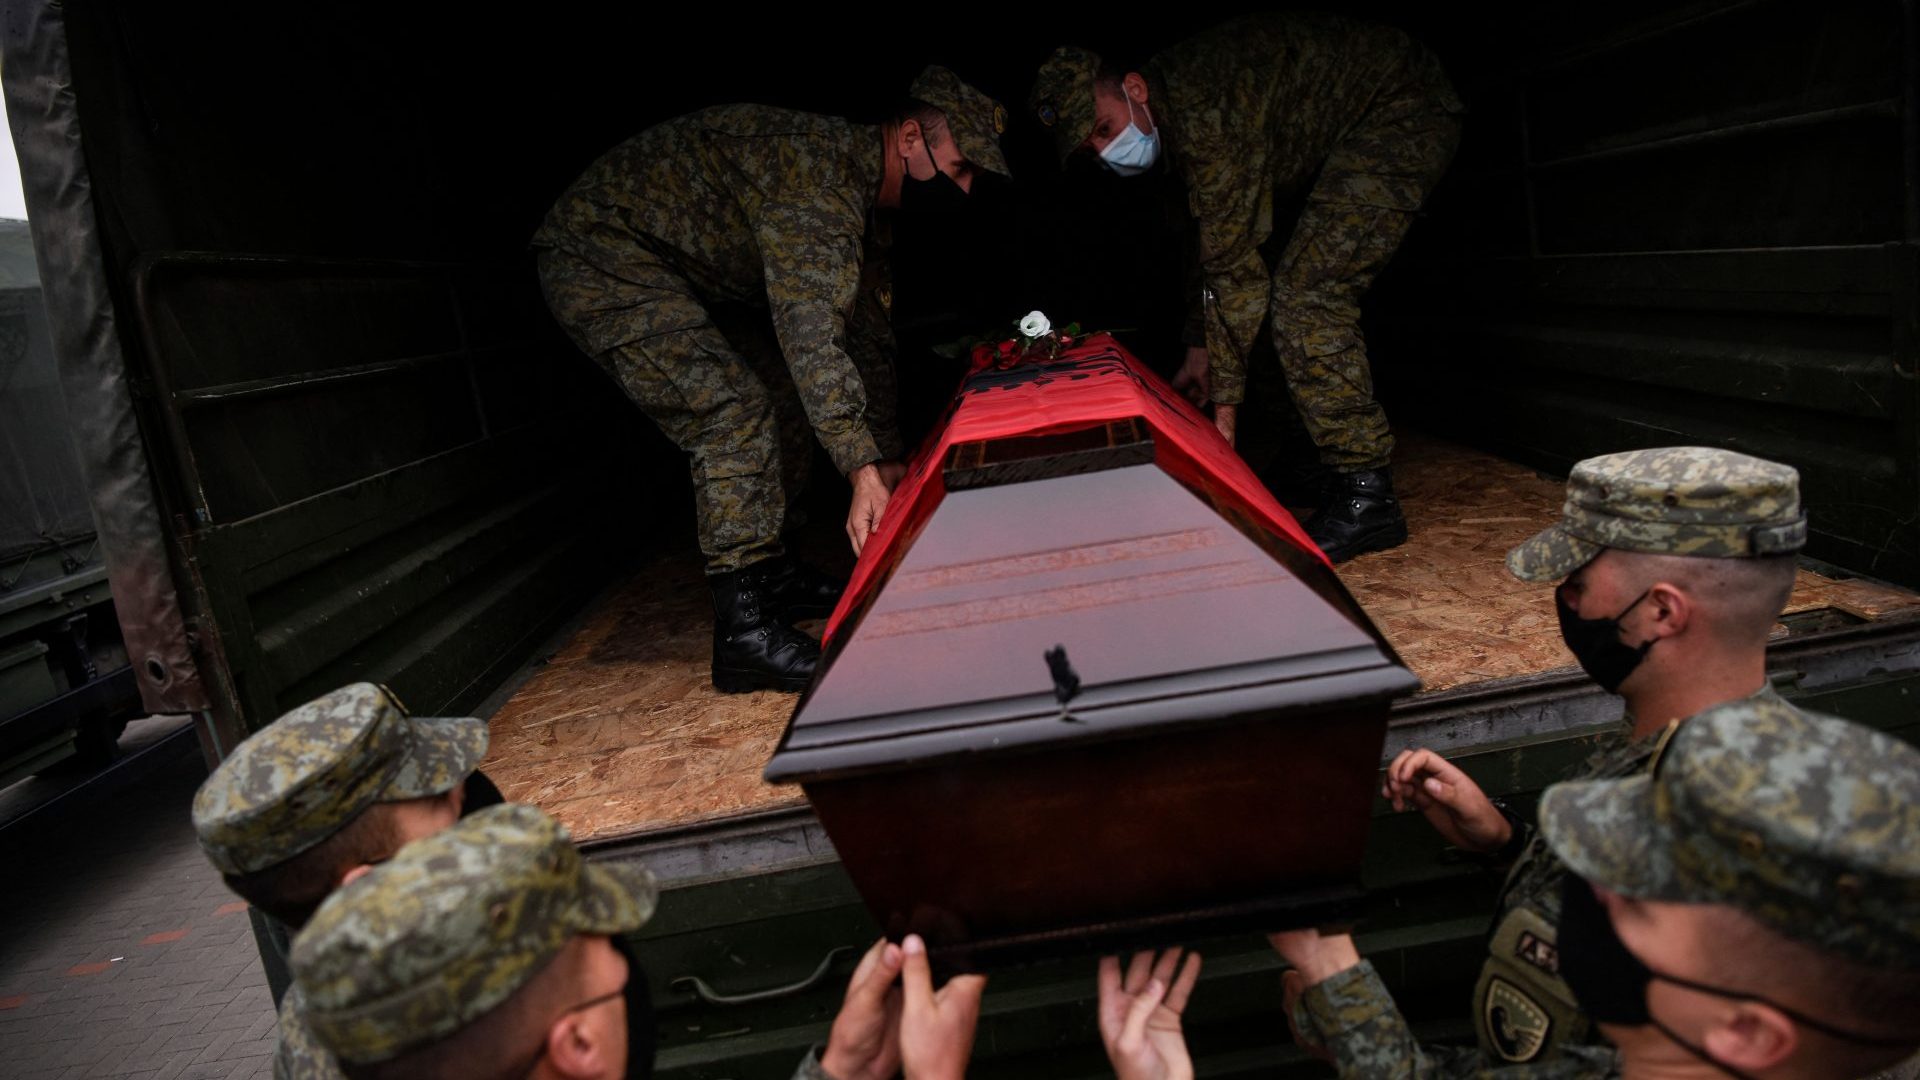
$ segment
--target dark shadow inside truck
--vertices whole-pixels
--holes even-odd
[[[108,411],[75,410],[97,508],[112,484],[141,483],[167,589],[115,590],[149,707],[195,712],[210,757],[315,694],[360,678],[386,683],[422,715],[489,708],[495,743],[486,767],[509,796],[548,807],[604,858],[646,858],[672,885],[641,947],[658,1005],[663,1077],[783,1076],[831,1016],[847,966],[838,950],[876,933],[799,794],[758,779],[792,697],[715,695],[705,681],[708,625],[683,459],[558,330],[539,296],[527,242],[553,198],[597,155],[652,122],[709,104],[753,100],[876,121],[924,62],[947,63],[1010,106],[1007,150],[1021,193],[971,242],[902,233],[895,258],[895,313],[907,445],[929,431],[961,370],[937,346],[996,329],[1030,308],[1110,327],[1163,369],[1177,358],[1180,269],[1139,232],[1067,222],[1069,202],[1124,216],[1149,210],[1083,163],[1060,174],[1022,106],[1034,68],[1057,42],[1088,39],[1137,57],[1248,4],[1119,28],[1112,8],[835,27],[803,14],[608,12],[588,6],[461,16],[280,6],[188,11],[77,2],[7,16],[9,109],[35,191],[90,192],[77,218],[34,217],[54,320],[117,360],[133,424],[115,444]],[[1470,109],[1459,156],[1369,301],[1366,324],[1382,397],[1395,421],[1413,541],[1342,567],[1342,576],[1428,686],[1398,709],[1388,748],[1424,744],[1454,752],[1489,789],[1525,801],[1580,761],[1618,710],[1560,651],[1550,596],[1501,575],[1500,553],[1552,517],[1570,463],[1595,453],[1676,443],[1724,446],[1788,462],[1801,470],[1813,533],[1800,586],[1771,653],[1777,683],[1803,701],[1916,737],[1910,700],[1920,677],[1920,299],[1920,182],[1914,5],[1893,0],[1637,2],[1573,7],[1346,4],[1340,10],[1401,24],[1437,50]],[[1465,1010],[1498,875],[1442,849],[1420,822],[1381,810],[1374,827],[1363,941],[1423,1035],[1470,1039]],[[988,996],[976,1067],[996,1077],[1101,1075],[1090,962],[1062,962],[1007,973]],[[1286,1036],[1271,952],[1241,939],[1213,943],[1188,1030],[1208,1075],[1313,1074]],[[1279,467],[1301,452],[1276,368],[1255,362],[1245,455]],[[844,571],[845,487],[820,457],[801,549]],[[78,121],[57,159],[31,160],[28,79],[65,84]],[[83,264],[101,272],[98,304],[63,288]]]

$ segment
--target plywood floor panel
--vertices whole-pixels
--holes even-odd
[[[689,551],[654,559],[613,592],[491,720],[492,745],[484,767],[510,799],[538,804],[566,823],[580,840],[610,838],[804,803],[797,787],[767,785],[759,778],[798,696],[768,692],[734,696],[715,693],[708,682],[711,613],[696,554]],[[1403,438],[1394,478],[1409,520],[1410,541],[1398,549],[1361,557],[1339,568],[1341,577],[1430,692],[1569,668],[1549,589],[1513,579],[1504,569],[1505,551],[1556,518],[1563,497],[1562,483],[1465,447],[1414,437]],[[1831,579],[1802,570],[1788,612],[1833,607],[1862,620],[1920,618],[1920,595],[1864,581]]]

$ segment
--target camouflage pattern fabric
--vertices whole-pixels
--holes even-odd
[[[1027,105],[1037,121],[1051,133],[1059,162],[1064,166],[1067,159],[1091,133],[1096,122],[1095,84],[1103,60],[1098,53],[1078,46],[1062,46],[1053,52],[1038,71]]]
[[[1868,966],[1909,971],[1920,969],[1920,750],[1887,735],[1849,722],[1802,712],[1781,701],[1747,700],[1711,708],[1680,724],[1648,771],[1621,780],[1560,783],[1542,797],[1539,831],[1571,872],[1624,896],[1645,900],[1734,906],[1783,936]]]
[[[613,935],[634,932],[651,916],[658,893],[650,873],[629,863],[586,864],[563,827],[531,806],[505,804],[474,813],[437,835],[420,840],[328,898],[294,943],[295,988],[304,996],[302,1015],[320,1043],[349,1065],[384,1061],[452,1034],[511,996],[578,935]]]
[[[488,745],[488,727],[478,719],[409,717],[388,690],[368,682],[346,686],[293,710],[241,743],[209,776],[194,797],[192,817],[200,845],[214,866],[225,874],[253,873],[292,858],[337,832],[372,804],[443,794],[463,782],[484,756]]]
[[[1508,552],[1507,565],[1513,575],[1532,582],[1560,581],[1609,547],[1635,552],[1721,558],[1735,558],[1790,554],[1804,548],[1808,527],[1800,497],[1798,472],[1791,467],[1736,452],[1702,447],[1673,447],[1622,452],[1577,462],[1569,478],[1561,520]]]
[[[1149,108],[1169,154],[1187,181],[1208,298],[1207,343],[1214,401],[1239,404],[1245,397],[1246,355],[1268,315],[1291,392],[1325,463],[1347,472],[1385,466],[1392,448],[1384,414],[1374,399],[1364,342],[1358,328],[1358,300],[1397,247],[1457,146],[1462,106],[1433,55],[1401,31],[1317,13],[1284,12],[1238,18],[1175,46],[1148,62]],[[1073,48],[1058,50],[1041,71],[1030,102],[1064,157],[1090,134],[1096,54]],[[1270,272],[1259,251],[1274,231],[1273,205],[1305,194],[1307,204],[1275,269]]]
[[[297,989],[290,989],[281,1005],[278,1016],[277,1042],[273,1063],[273,1080],[344,1080],[344,1074],[334,1056],[322,1046],[306,1024],[300,1013],[302,997]]]
[[[1472,1049],[1419,1045],[1370,961],[1357,965],[1305,990],[1296,1005],[1292,1019],[1303,1037],[1318,1043],[1332,1053],[1339,1076],[1356,1080],[1383,1078],[1506,1078],[1510,1080],[1582,1080],[1620,1076],[1618,1053],[1602,1046],[1572,1047],[1552,1060],[1522,1065],[1490,1065]]]
[[[893,342],[887,321],[891,290],[880,251],[886,239],[873,214],[882,178],[884,149],[881,128],[777,108],[732,104],[674,119],[635,136],[595,162],[554,205],[533,240],[547,304],[575,344],[618,380],[631,398],[690,457],[702,544],[711,574],[734,570],[778,553],[785,501],[812,450],[795,418],[801,415],[842,473],[903,452],[894,419]],[[943,69],[928,68],[910,89],[945,111],[956,144],[981,168],[1006,172],[997,144],[1005,110]],[[730,304],[767,311],[781,365],[755,362],[756,346],[716,325],[715,311]]]
[[[951,70],[936,65],[925,68],[908,88],[908,96],[940,109],[961,154],[972,165],[1010,179],[1011,175],[999,143],[1006,126],[1006,111],[1000,103],[963,81]]]
[[[817,1046],[812,1049],[796,1068],[791,1080],[839,1080],[825,1070],[820,1063],[822,1048]]]
[[[1485,961],[1476,984],[1472,1013],[1480,1050],[1488,1062],[1528,1062],[1549,1058],[1566,1046],[1600,1041],[1558,971],[1556,951],[1563,879],[1567,871],[1537,831],[1528,840],[1503,886]],[[1623,719],[1618,735],[1589,759],[1579,777],[1586,780],[1608,780],[1643,772],[1661,738],[1661,732],[1634,741],[1625,737],[1635,724],[1630,716]],[[1742,700],[1790,708],[1769,685]]]

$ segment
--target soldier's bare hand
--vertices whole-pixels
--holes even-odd
[[[848,476],[853,489],[846,529],[856,555],[862,551],[867,540],[883,515],[892,491],[904,474],[905,466],[898,463],[880,461],[861,466]]]
[[[1214,422],[1217,429],[1231,447],[1234,443],[1235,439],[1237,416],[1237,405],[1226,403],[1214,403]]]
[[[982,975],[957,975],[936,991],[932,985],[930,965],[923,940],[916,935],[908,935],[903,944],[903,980],[905,1003],[900,1023],[900,1043],[905,1075],[911,1080],[959,1080],[965,1076],[973,1045],[986,978]]]
[[[1204,346],[1188,347],[1181,369],[1176,372],[1172,382],[1173,389],[1181,393],[1197,407],[1203,406],[1210,396],[1211,389],[1209,353]]]
[[[884,1080],[898,1074],[901,1059],[899,1033],[904,994],[896,984],[904,958],[901,948],[882,939],[867,951],[850,980],[843,1003],[830,1031],[827,1047],[821,1058],[821,1068],[838,1080]]]
[[[1511,840],[1512,825],[1471,778],[1447,760],[1427,749],[1403,750],[1387,767],[1382,794],[1399,811],[1418,808],[1447,842],[1464,850],[1486,854],[1498,851]]]
[[[1098,1022],[1105,1049],[1119,1080],[1189,1080],[1195,1074],[1182,1029],[1181,1017],[1200,972],[1201,959],[1198,953],[1189,953],[1181,964],[1182,949],[1172,948],[1156,956],[1150,950],[1134,954],[1123,977],[1118,957],[1103,957],[1098,968]]]
[[[1304,978],[1306,987],[1314,986],[1343,971],[1358,965],[1361,959],[1349,934],[1322,934],[1316,928],[1282,932],[1268,935],[1270,945]]]

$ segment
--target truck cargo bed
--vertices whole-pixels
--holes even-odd
[[[760,776],[796,699],[788,694],[721,695],[707,683],[710,617],[696,552],[684,550],[654,558],[602,597],[561,647],[536,665],[491,720],[493,745],[484,767],[509,797],[550,811],[589,844],[689,836],[710,847],[715,826],[806,817],[798,787],[767,785]],[[1514,579],[1503,568],[1506,549],[1555,519],[1562,497],[1562,483],[1490,455],[1429,438],[1404,438],[1396,473],[1412,536],[1401,548],[1358,558],[1338,568],[1343,579],[1425,685],[1420,695],[1402,704],[1389,752],[1416,736],[1426,744],[1463,746],[1603,723],[1619,706],[1585,681],[1561,645],[1550,590]],[[1920,595],[1879,583],[1803,570],[1777,640],[1800,642],[1859,628],[1920,629]],[[1557,707],[1536,707],[1497,719],[1546,692]],[[818,843],[795,834],[782,843]]]

